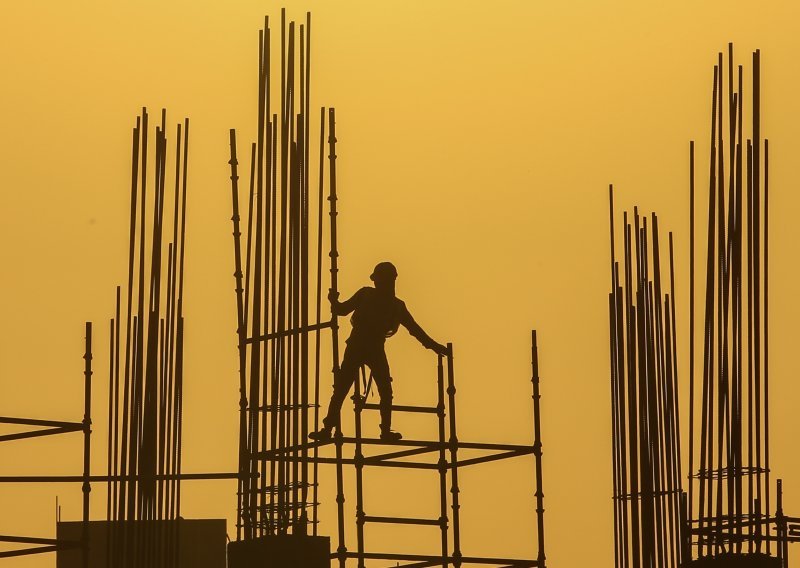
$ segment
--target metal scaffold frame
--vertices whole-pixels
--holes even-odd
[[[44,428],[39,430],[31,430],[10,434],[0,435],[0,442],[4,442],[76,432],[82,432],[84,440],[83,449],[83,473],[80,479],[82,483],[82,534],[80,541],[75,541],[44,538],[0,535],[0,542],[32,545],[36,547],[9,551],[0,551],[0,559],[46,553],[81,548],[83,566],[88,567],[89,555],[89,500],[91,489],[90,464],[91,414],[92,362],[92,322],[85,323],[84,380],[84,416],[82,422],[74,422],[8,417],[0,417],[0,424],[28,426]],[[5,482],[19,482],[36,481],[30,476],[3,476],[0,481]]]
[[[468,442],[460,441],[457,436],[455,405],[456,389],[454,379],[452,345],[448,343],[449,355],[437,359],[437,404],[433,406],[392,405],[392,411],[436,415],[438,425],[439,440],[402,440],[390,442],[361,436],[361,413],[366,410],[378,410],[380,405],[367,403],[361,394],[360,382],[356,381],[354,401],[355,436],[349,437],[337,432],[331,441],[309,443],[296,447],[261,453],[257,456],[262,459],[294,462],[299,460],[291,456],[299,450],[318,450],[332,445],[336,455],[307,458],[315,464],[335,465],[337,472],[337,509],[340,526],[337,551],[330,556],[344,568],[348,559],[356,559],[360,568],[369,560],[406,561],[411,563],[400,566],[419,568],[430,566],[459,566],[469,564],[522,567],[545,567],[544,536],[544,498],[542,482],[542,453],[539,399],[538,351],[535,330],[532,334],[532,377],[534,418],[533,423],[534,445],[520,445]],[[538,553],[536,560],[466,556],[461,552],[458,468],[534,454]],[[440,488],[440,516],[436,518],[415,518],[367,515],[364,508],[363,477],[365,467],[414,469],[438,472]],[[439,527],[441,534],[441,553],[436,555],[366,551],[364,529],[367,523],[397,524]],[[346,546],[345,521],[344,466],[353,466],[356,478],[356,518],[357,550],[349,551]],[[485,455],[464,459],[458,457],[459,450],[479,450]],[[421,458],[427,455],[438,456],[438,461],[404,461],[409,457]],[[353,448],[353,458],[345,457],[345,446]],[[378,453],[365,454],[365,448],[378,448]],[[448,507],[452,512],[452,518],[447,518]]]
[[[414,406],[392,405],[393,412],[430,414],[437,416],[438,440],[402,440],[388,443],[379,439],[363,438],[361,431],[361,415],[364,410],[379,410],[379,405],[366,403],[362,396],[359,381],[355,383],[354,409],[355,421],[355,437],[344,437],[338,431],[332,443],[336,446],[337,484],[339,491],[337,498],[339,515],[343,517],[345,500],[342,488],[342,465],[353,465],[356,476],[356,514],[357,548],[354,553],[347,550],[344,531],[340,531],[338,549],[332,556],[344,568],[348,559],[356,559],[359,568],[363,568],[367,559],[412,562],[401,566],[408,568],[473,564],[522,567],[545,567],[544,540],[544,515],[542,477],[542,452],[539,404],[538,350],[535,330],[532,334],[532,377],[534,417],[533,423],[534,445],[520,445],[470,442],[460,441],[457,436],[456,399],[452,344],[448,344],[447,357],[439,356],[437,367],[437,406]],[[462,553],[460,529],[460,509],[458,476],[459,468],[534,454],[535,459],[535,483],[538,547],[537,560],[466,556]],[[434,519],[367,515],[364,508],[363,479],[364,467],[388,467],[434,471],[438,472],[440,492],[440,516]],[[364,529],[367,523],[397,524],[438,527],[441,532],[441,554],[433,555],[382,552],[366,552]],[[467,459],[459,458],[459,450],[478,450],[485,454]],[[438,462],[404,461],[408,457],[423,458],[426,454],[438,456]],[[344,444],[353,445],[354,455],[352,459],[342,458]],[[381,453],[364,455],[364,446],[381,448]],[[396,451],[384,452],[385,447],[396,447]],[[452,518],[447,517],[448,506],[452,512]]]
[[[310,427],[319,430],[319,391],[322,332],[329,329],[333,376],[340,371],[339,321],[335,315],[324,322],[321,309],[324,255],[329,256],[330,293],[338,296],[337,172],[335,108],[320,109],[318,191],[315,197],[309,174],[310,140],[310,13],[303,24],[289,23],[281,12],[279,116],[269,110],[272,88],[270,31],[268,18],[259,36],[257,139],[250,147],[249,195],[245,222],[240,214],[239,165],[236,130],[230,130],[230,161],[240,398],[239,472],[237,542],[282,535],[318,535],[318,465],[335,465],[338,546],[331,556],[343,568],[351,558],[362,568],[366,560],[407,561],[406,568],[474,564],[522,567],[545,567],[538,359],[535,331],[532,336],[534,444],[523,445],[464,442],[457,438],[452,347],[438,362],[438,399],[435,407],[393,405],[393,411],[436,415],[438,439],[388,442],[361,436],[361,412],[379,408],[363,400],[358,380],[355,389],[355,435],[350,438],[337,431],[331,441],[306,441]],[[534,560],[463,556],[460,531],[458,471],[462,467],[528,455],[535,456],[538,557]],[[409,468],[439,472],[440,517],[427,519],[367,515],[364,510],[363,479],[367,467]],[[408,524],[438,527],[441,532],[441,550],[437,555],[367,552],[363,534],[366,523]],[[356,479],[356,517],[357,551],[346,549],[345,468],[353,467]],[[458,454],[463,450],[482,452],[478,457],[463,458]],[[418,456],[433,456],[436,462],[405,461]],[[329,226],[325,228],[323,204],[327,199]],[[329,192],[324,196],[324,175],[327,168]]]

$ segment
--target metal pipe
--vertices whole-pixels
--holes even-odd
[[[443,357],[439,355],[437,359],[437,414],[439,449],[438,461],[440,500],[440,519],[442,563],[443,568],[448,568],[448,524],[447,507],[448,503],[447,494],[447,471],[448,467],[446,456],[446,414]]]
[[[318,209],[317,244],[317,258],[316,273],[317,277],[316,296],[316,321],[321,322],[322,259],[323,234],[324,174],[325,117],[325,108],[323,107],[320,114],[319,167]],[[319,398],[320,376],[320,357],[321,339],[320,330],[317,328],[315,339],[314,401],[314,431],[319,431]],[[318,518],[318,469],[316,461],[313,466],[312,481],[313,485],[312,502],[312,519],[313,535],[317,536]],[[313,449],[313,458],[318,458],[318,449],[315,445]]]
[[[456,429],[456,416],[455,399],[456,391],[453,366],[453,348],[452,343],[447,343],[447,391],[450,411],[449,430],[449,439],[451,479],[452,508],[453,550],[452,559],[455,568],[460,568],[462,564],[460,538],[460,513],[458,475],[458,439]]]
[[[764,357],[764,454],[765,486],[765,514],[769,515],[770,505],[770,472],[769,449],[769,315],[768,311],[769,305],[769,266],[768,261],[769,257],[768,236],[769,210],[768,187],[769,177],[768,173],[769,165],[769,149],[768,140],[765,139],[764,158],[764,290],[763,294],[764,310],[763,314],[764,324]],[[768,523],[766,527],[767,545],[767,551],[770,552],[770,527]]]
[[[89,513],[91,485],[90,479],[91,473],[90,469],[91,459],[91,401],[92,379],[92,322],[86,322],[85,327],[84,380],[84,415],[83,422],[84,444],[83,477],[82,491],[83,497],[82,530],[81,542],[82,550],[82,564],[84,568],[88,568],[90,547],[89,534]]]
[[[337,235],[337,211],[336,204],[337,200],[335,109],[328,108],[329,134],[328,142],[329,146],[329,191],[330,241],[330,261],[331,293],[335,296],[338,292],[338,258]],[[345,542],[344,507],[345,500],[343,486],[342,448],[343,444],[340,424],[334,438],[336,449],[337,501],[338,541],[337,554],[340,568],[346,568],[347,550]],[[340,369],[339,364],[338,317],[333,313],[331,319],[332,338],[333,376],[337,377]]]
[[[534,445],[536,492],[537,536],[537,567],[546,568],[544,520],[544,495],[543,488],[541,423],[540,404],[539,369],[538,350],[536,330],[532,330],[531,337],[533,407],[534,415]],[[451,406],[455,403],[453,398]]]
[[[363,476],[364,458],[361,440],[362,435],[361,412],[362,403],[360,389],[361,382],[359,377],[354,382],[354,414],[355,440],[354,459],[356,483],[356,525],[357,547],[357,562],[358,568],[365,568],[364,561],[364,532],[365,514],[363,502]]]
[[[236,154],[236,136],[235,129],[230,129],[230,158],[232,191],[234,255],[237,308],[238,320],[237,324],[239,359],[240,397],[239,403],[240,419],[239,470],[239,479],[237,491],[237,540],[241,540],[243,536],[242,531],[244,520],[244,495],[247,485],[246,477],[249,472],[249,461],[246,440],[247,424],[246,347],[244,341],[246,334],[244,317],[244,304],[242,282],[240,233],[239,222],[238,189],[238,162]]]

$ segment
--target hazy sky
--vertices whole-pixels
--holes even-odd
[[[795,409],[800,405],[793,358],[800,303],[795,292],[798,186],[790,172],[799,153],[797,101],[800,9],[795,2],[620,2],[457,1],[221,2],[164,0],[117,3],[79,1],[11,3],[0,20],[0,157],[0,279],[0,414],[73,420],[82,417],[83,321],[96,324],[94,473],[105,469],[107,331],[116,286],[125,279],[131,128],[142,105],[154,114],[166,107],[171,125],[187,116],[192,120],[187,225],[184,471],[234,471],[237,457],[238,387],[227,130],[236,126],[245,142],[255,135],[257,32],[265,15],[302,19],[307,9],[313,16],[312,108],[336,106],[339,147],[341,290],[346,294],[365,284],[376,261],[391,259],[399,269],[398,294],[433,338],[455,343],[461,439],[527,443],[531,442],[529,329],[538,329],[542,387],[547,554],[551,567],[613,562],[607,299],[608,269],[607,184],[616,184],[618,207],[658,211],[662,230],[675,230],[680,368],[685,399],[687,369],[688,143],[695,138],[700,156],[707,145],[713,65],[730,40],[748,73],[752,49],[762,49],[763,129],[770,142],[772,457],[774,478],[784,477],[787,511],[800,509]],[[470,469],[462,480],[463,551],[471,555],[535,556],[532,459]],[[55,495],[60,495],[65,520],[80,515],[80,487],[76,486],[0,486],[0,534],[53,535]],[[6,443],[0,450],[0,473],[79,473],[81,436],[71,439]],[[403,332],[389,343],[397,401],[415,401],[429,392],[436,358]],[[368,496],[377,514],[413,514],[436,509],[435,501],[406,498],[413,486],[436,488],[434,479],[400,474],[371,477]],[[235,482],[184,483],[183,516],[226,518],[234,536]],[[55,566],[55,556],[6,561],[16,567]],[[105,489],[93,488],[93,519],[105,516]],[[425,545],[429,529],[396,533]],[[334,534],[335,516],[325,514],[319,531]],[[422,426],[396,420],[400,431],[423,433]],[[372,543],[390,538],[384,530]],[[331,471],[321,481],[331,488]]]

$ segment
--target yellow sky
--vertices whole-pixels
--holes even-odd
[[[616,184],[618,205],[658,211],[662,228],[676,230],[680,372],[687,379],[688,140],[705,149],[713,65],[718,51],[734,41],[740,62],[749,67],[751,50],[762,49],[764,134],[770,139],[772,456],[774,477],[784,477],[787,511],[800,511],[800,468],[794,451],[800,391],[795,385],[795,330],[800,308],[796,293],[797,184],[790,172],[800,151],[796,95],[800,80],[797,2],[591,2],[347,1],[286,2],[291,17],[314,14],[312,107],[336,106],[339,149],[341,288],[344,295],[365,284],[374,263],[389,258],[399,267],[398,294],[433,338],[455,343],[461,438],[524,443],[531,441],[529,329],[539,329],[542,385],[547,550],[550,566],[609,565],[613,561],[607,303],[608,264],[607,183]],[[183,471],[232,471],[236,468],[238,388],[227,130],[235,126],[246,142],[255,132],[257,30],[265,13],[277,18],[282,4],[273,2],[148,1],[116,3],[82,1],[12,3],[0,20],[0,213],[0,414],[74,420],[81,418],[83,321],[93,320],[97,330],[94,472],[104,472],[107,320],[112,316],[115,285],[123,283],[126,267],[130,127],[141,107],[168,109],[171,124],[189,115],[191,128],[185,301],[188,326]],[[463,475],[464,553],[534,557],[532,462],[524,459],[471,470]],[[52,535],[54,495],[60,495],[65,519],[79,516],[80,490],[76,486],[0,487],[0,534]],[[0,474],[80,472],[80,438],[13,443],[0,447]],[[403,333],[389,343],[397,400],[413,401],[429,389],[436,359]],[[413,486],[436,483],[413,475],[371,477],[369,499],[378,515],[435,509],[435,503],[406,498]],[[235,513],[235,482],[185,483],[183,493],[184,516],[229,518],[229,535]],[[16,567],[54,566],[54,556],[6,561]],[[105,515],[105,491],[100,485],[92,492],[94,519]],[[333,534],[336,519],[326,512],[320,532]],[[422,431],[398,419],[398,430]],[[401,537],[425,540],[424,529]]]

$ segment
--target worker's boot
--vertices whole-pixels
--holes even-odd
[[[403,437],[400,433],[391,430],[392,414],[392,398],[391,389],[386,393],[382,393],[380,402],[381,432],[380,438],[382,441],[393,442],[399,441]]]
[[[380,438],[382,441],[393,442],[398,441],[402,439],[402,434],[398,432],[390,430],[390,427],[383,427],[382,425]]]
[[[331,440],[332,436],[332,428],[328,426],[323,426],[320,430],[313,432],[308,433],[308,437],[312,440],[320,442],[326,442]]]

